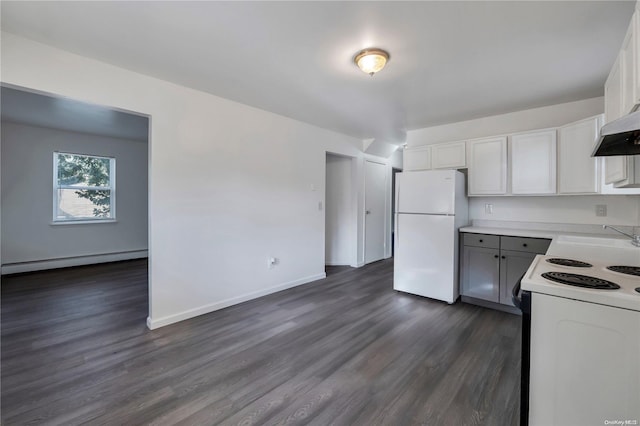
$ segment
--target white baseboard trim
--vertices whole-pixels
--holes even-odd
[[[358,262],[355,264],[349,265],[355,268],[358,268],[363,266],[366,264],[363,262]]]
[[[213,303],[156,319],[147,318],[147,327],[152,330],[168,325],[198,316],[202,315],[234,305],[263,296],[294,287],[326,278],[326,273],[322,273],[315,275],[306,277],[279,285],[240,296]]]
[[[325,265],[328,266],[350,266],[351,264],[351,262],[347,262],[349,261],[345,262],[325,262]]]
[[[65,258],[13,263],[2,265],[0,273],[3,275],[17,273],[30,272],[42,270],[53,269],[102,263],[136,259],[148,257],[148,250],[136,250],[134,251],[80,256]]]

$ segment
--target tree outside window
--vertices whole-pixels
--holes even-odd
[[[67,221],[109,220],[115,219],[115,158],[55,152],[54,157],[54,221],[58,222]]]

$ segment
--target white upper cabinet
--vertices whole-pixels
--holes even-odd
[[[433,169],[451,169],[466,168],[466,142],[458,142],[456,143],[447,143],[432,145],[431,155],[432,154],[431,165]]]
[[[607,123],[619,118],[623,115],[623,89],[622,85],[623,81],[621,67],[623,54],[621,53],[615,62],[605,83],[604,89],[605,93],[605,120]],[[627,179],[627,159],[625,156],[605,157],[605,183],[609,184],[621,181]]]
[[[422,146],[414,148],[405,148],[403,152],[403,171],[427,170],[431,169],[431,146]]]
[[[599,192],[600,159],[591,157],[592,152],[599,136],[599,130],[602,124],[602,116],[597,116],[564,126],[558,129],[558,193],[563,194],[590,194]]]
[[[605,97],[605,122],[608,123],[622,116],[622,78],[620,65],[621,63],[621,54],[615,62],[605,83],[604,89]]]
[[[511,191],[513,195],[538,194],[556,194],[556,129],[518,134],[511,137],[510,151],[512,184]]]
[[[496,137],[467,141],[467,150],[468,182],[468,195],[504,195],[507,191],[507,137]]]
[[[635,28],[635,14],[628,28],[619,56],[619,62],[621,85],[621,112],[620,116],[630,113],[637,102],[636,94],[637,64],[637,53],[636,46],[637,40]]]
[[[634,103],[640,103],[640,40],[638,40],[640,37],[640,13],[636,12],[632,18],[631,26],[633,27],[632,31],[633,35],[633,46],[634,52],[633,63],[635,67],[633,87],[634,93]]]

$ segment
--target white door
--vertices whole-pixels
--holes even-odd
[[[421,146],[423,147],[411,148],[405,148],[403,152],[403,170],[407,171],[418,170],[427,170],[431,169],[431,146]]]
[[[559,129],[558,152],[558,189],[561,194],[595,193],[599,191],[600,160],[590,156],[599,135],[600,121],[600,116],[563,126]]]
[[[615,63],[604,86],[605,94],[605,121],[608,123],[624,115],[622,111],[622,77],[620,65],[621,61],[619,56]],[[605,166],[605,184],[609,184],[621,181],[627,179],[627,162],[625,156],[613,156],[604,158]]]
[[[370,263],[384,258],[385,250],[385,225],[387,216],[385,199],[386,195],[386,187],[387,167],[383,164],[367,161],[365,161],[365,263]]]
[[[506,137],[499,137],[497,138],[492,138],[469,141],[467,145],[468,164],[468,178],[469,184],[468,195],[493,195],[506,194],[507,188],[507,141]]]
[[[556,130],[523,133],[512,136],[510,145],[511,153],[512,194],[556,194],[556,157],[557,153],[556,142]]]
[[[403,173],[396,176],[398,181],[396,198],[398,203],[397,208],[397,213],[419,213],[442,214],[453,214],[455,206],[455,197],[456,171],[452,170],[434,170],[430,171],[418,171]]]
[[[398,214],[397,219],[395,241],[394,276],[394,289],[400,291],[423,296],[452,303],[458,298],[457,272],[457,261],[455,247],[456,234],[454,225],[455,217],[443,215]]]
[[[456,143],[447,143],[435,145],[432,146],[432,169],[457,169],[466,167],[466,142],[458,142]]]

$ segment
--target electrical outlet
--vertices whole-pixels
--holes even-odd
[[[278,259],[275,257],[268,257],[267,263],[267,267],[270,269],[271,269],[276,265],[278,264]]]
[[[607,215],[607,205],[605,204],[600,204],[595,206],[596,214],[596,216],[601,217],[606,217]]]
[[[485,213],[488,214],[492,214],[493,212],[493,204],[491,204],[487,203],[486,205],[485,203]]]

